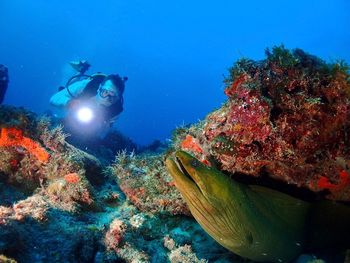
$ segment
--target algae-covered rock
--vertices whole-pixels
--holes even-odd
[[[324,194],[328,199],[350,201],[350,84],[350,77],[346,63],[338,62],[329,64],[314,56],[310,55],[300,49],[290,50],[280,46],[266,51],[266,59],[259,61],[241,59],[234,64],[227,79],[225,93],[229,98],[223,106],[209,114],[203,122],[188,129],[188,132],[182,132],[180,138],[175,140],[177,147],[190,151],[208,165],[213,158],[220,169],[235,174],[236,178],[250,178],[254,180],[269,179],[312,192]]]
[[[61,126],[51,127],[49,120],[44,117],[39,117],[35,114],[24,109],[1,105],[0,108],[0,170],[2,183],[14,186],[20,191],[28,196],[35,191],[41,191],[42,195],[46,197],[48,201],[60,208],[72,211],[82,208],[94,207],[94,193],[93,186],[101,182],[102,174],[102,170],[100,162],[94,157],[69,145],[65,140],[66,136],[63,132]]]
[[[97,143],[91,141],[88,153],[69,144],[61,126],[52,124],[49,119],[21,108],[0,105],[0,256],[0,261],[11,257],[20,262],[132,262],[136,261],[145,262],[243,262],[240,258],[224,249],[205,233],[190,215],[188,208],[164,166],[165,153],[159,153],[165,147],[158,142],[144,149],[139,148],[126,137],[115,131]],[[228,172],[234,172],[233,176],[256,179],[269,177],[314,191],[328,190],[329,198],[346,201],[348,180],[349,154],[348,127],[349,77],[344,63],[328,64],[300,50],[289,51],[280,46],[267,53],[267,58],[261,62],[243,59],[236,63],[226,81],[228,101],[199,124],[177,129],[174,136],[174,146],[191,152],[204,163]],[[77,146],[87,143],[88,138],[70,137]],[[134,149],[149,152],[146,154],[136,155],[127,153]],[[107,167],[114,154],[124,148],[116,157],[115,163]],[[153,153],[158,148],[158,154]]]
[[[125,152],[122,152],[117,155],[115,163],[111,167],[112,174],[117,177],[120,188],[131,202],[142,211],[145,211],[155,213],[168,213],[174,215],[182,214],[185,215],[190,215],[188,208],[175,186],[173,181],[167,171],[163,162],[163,155],[151,155],[147,154],[143,155],[129,155]]]
[[[0,105],[0,127],[1,132],[0,172],[0,253],[21,262],[132,262],[136,260],[147,262],[166,262],[170,255],[180,255],[182,246],[194,259],[198,254],[209,259],[217,259],[224,250],[214,243],[191,217],[183,217],[179,215],[189,214],[188,209],[165,169],[163,162],[164,154],[135,156],[124,151],[118,154],[115,163],[108,169],[101,160],[68,144],[62,127],[52,125],[48,119],[30,112],[24,109]],[[168,235],[175,240],[178,245],[173,253],[163,246],[163,238]],[[212,255],[207,255],[208,251],[207,247],[211,247]],[[120,188],[124,190],[129,199],[125,198]],[[191,234],[185,235],[185,230]]]

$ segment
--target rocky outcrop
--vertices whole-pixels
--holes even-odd
[[[226,81],[227,86],[225,90],[228,100],[222,107],[208,115],[203,122],[181,132],[180,139],[176,139],[178,147],[190,151],[208,165],[213,158],[219,168],[233,174],[238,178],[251,177],[252,181],[266,178],[312,192],[325,194],[328,199],[350,201],[350,78],[345,61],[329,64],[299,49],[290,51],[281,46],[266,51],[266,59],[259,61],[243,59],[234,64]]]

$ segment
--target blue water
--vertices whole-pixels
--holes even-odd
[[[179,0],[175,1],[109,0],[102,1],[34,0],[0,0],[0,63],[7,65],[10,73],[10,84],[4,103],[25,107],[39,113],[49,110],[49,98],[68,77],[68,61],[86,58],[92,65],[89,73],[100,71],[107,73],[116,73],[129,76],[124,97],[124,110],[115,127],[138,143],[146,144],[155,139],[163,140],[170,137],[171,130],[180,125],[196,122],[225,101],[223,81],[223,76],[235,60],[243,56],[255,59],[263,59],[265,48],[283,43],[287,48],[299,47],[326,60],[344,59],[350,63],[350,1],[344,0],[244,1],[191,1]]]

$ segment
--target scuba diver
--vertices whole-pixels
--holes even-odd
[[[8,71],[7,67],[1,64],[0,65],[0,103],[1,105],[3,101],[5,96],[8,85],[9,79],[8,75]]]
[[[50,99],[50,104],[57,107],[65,110],[65,116],[63,119],[63,124],[65,128],[69,133],[74,134],[90,135],[94,136],[105,129],[112,126],[118,116],[123,110],[123,94],[127,77],[121,77],[116,74],[107,75],[100,73],[96,73],[90,76],[84,73],[89,69],[90,65],[86,60],[69,62],[70,64],[78,73],[70,78],[64,87],[60,87],[58,92],[53,95]]]

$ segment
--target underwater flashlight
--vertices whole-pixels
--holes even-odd
[[[90,122],[93,118],[94,116],[93,112],[90,108],[86,107],[84,107],[80,108],[77,112],[77,117],[79,121],[86,123]]]

